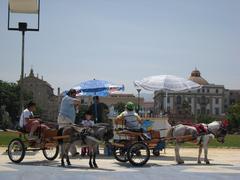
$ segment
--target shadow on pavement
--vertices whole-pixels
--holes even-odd
[[[94,170],[111,171],[111,172],[116,170],[112,169],[98,168],[93,169],[95,168],[91,168],[88,166],[84,166],[74,165],[63,167],[61,166],[59,161],[52,161],[45,160],[41,161],[34,161],[22,162],[19,164],[17,164],[10,162],[7,164],[13,164],[19,166],[42,166],[53,167],[57,168],[55,167],[66,169],[77,169]]]
[[[185,163],[183,164],[176,164],[174,165],[180,166],[227,166],[231,167],[235,165],[229,164],[225,164],[215,163],[207,164],[203,163],[199,164],[195,163]],[[173,165],[175,164],[171,164]]]
[[[87,166],[80,166],[72,165],[70,166],[65,167],[65,169],[75,169],[90,170],[97,170],[95,171],[99,170],[103,171],[107,171],[112,172],[117,170],[112,169],[100,168],[101,167],[97,168],[91,168]],[[61,167],[61,168],[63,167],[59,166],[57,167]]]
[[[124,162],[126,163],[122,162],[115,162],[113,163],[123,167],[130,168],[139,168],[137,169],[141,168],[145,168],[156,167],[161,167],[163,166],[155,163],[148,163],[143,166],[139,167],[131,165],[129,162]]]

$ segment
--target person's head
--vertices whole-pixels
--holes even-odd
[[[31,111],[36,111],[36,104],[34,102],[30,101],[27,105],[27,109]]]
[[[92,119],[92,115],[90,111],[87,111],[85,114],[85,119],[87,120],[91,120]]]
[[[133,103],[129,101],[129,103],[128,101],[126,105],[125,106],[126,110],[131,111],[135,110],[134,109],[134,104]]]
[[[99,96],[94,96],[93,99],[94,103],[95,101],[98,102],[99,102]]]
[[[74,89],[70,89],[67,94],[69,96],[73,98],[75,98],[77,93],[78,92]]]

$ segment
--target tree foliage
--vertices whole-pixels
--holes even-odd
[[[240,127],[240,103],[236,103],[229,107],[228,111],[227,118],[230,122],[230,125],[231,129],[236,129]]]
[[[9,113],[10,121],[12,121],[7,124],[14,124],[18,121],[21,112],[20,111],[20,89],[19,85],[15,83],[11,83],[0,80],[0,107],[3,106],[7,107],[6,108],[5,110]],[[32,99],[32,96],[28,93],[23,92],[24,101],[27,102]],[[0,126],[3,122],[3,114],[1,111],[0,118]],[[9,126],[11,125],[7,125]]]
[[[117,113],[119,114],[125,110],[125,103],[121,102],[119,102],[115,105],[114,106],[115,111],[119,112]]]

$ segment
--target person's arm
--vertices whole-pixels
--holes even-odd
[[[115,122],[117,124],[121,124],[122,121],[124,121],[124,114],[122,113],[116,117]]]
[[[27,111],[25,112],[24,112],[23,116],[26,124],[29,123],[34,120],[34,117],[32,113]]]
[[[73,104],[77,111],[79,110],[81,102],[79,102],[81,101],[76,98],[69,97],[72,104]]]
[[[79,100],[75,98],[74,98],[73,102],[75,106],[80,106],[81,103],[80,100]]]
[[[136,115],[137,119],[137,120],[141,125],[143,122],[140,116],[138,115]]]

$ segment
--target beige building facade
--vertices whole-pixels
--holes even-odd
[[[169,92],[166,99],[166,93],[162,91],[155,92],[154,99],[154,113],[157,115],[164,113],[179,115],[186,113],[189,115],[212,115],[217,116],[221,115],[227,110],[225,105],[227,102],[226,98],[225,89],[223,85],[217,85],[209,83],[201,75],[199,70],[195,69],[191,74],[189,79],[203,86],[201,89],[184,92]]]
[[[33,68],[32,70],[31,68],[29,75],[24,77],[23,82],[23,87],[24,91],[31,94],[33,98],[33,100],[37,105],[37,107],[39,107],[41,112],[40,113],[41,118],[46,121],[55,121],[57,120],[59,104],[59,96],[54,95],[54,90],[49,83],[43,80],[43,78],[38,78],[38,74],[36,77],[34,74]]]

